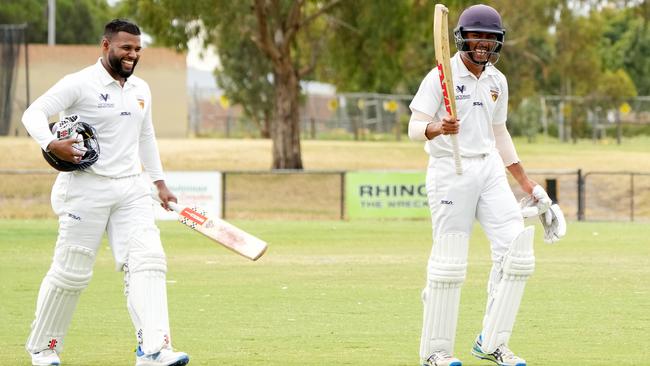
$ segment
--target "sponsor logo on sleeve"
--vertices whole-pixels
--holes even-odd
[[[145,101],[144,97],[140,96],[136,96],[138,104],[142,110],[143,109],[145,108]]]
[[[491,87],[490,89],[490,93],[494,102],[496,102],[500,94],[500,89],[497,87]]]

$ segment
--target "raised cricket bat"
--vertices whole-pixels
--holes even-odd
[[[226,247],[234,252],[254,261],[260,258],[265,252],[267,248],[267,243],[260,239],[219,218],[213,216],[200,208],[187,206],[172,202],[167,203],[171,209],[178,214],[178,220],[183,224]],[[153,193],[152,195],[156,201],[160,202],[157,193]]]
[[[433,30],[435,54],[443,95],[444,102],[447,113],[451,116],[456,117],[456,109],[453,80],[451,71],[448,24],[448,10],[446,6],[442,4],[436,4],[434,14]],[[451,138],[454,162],[457,176],[462,174],[462,168],[459,150],[457,135],[453,134]]]

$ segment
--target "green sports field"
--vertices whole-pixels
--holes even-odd
[[[268,240],[271,249],[255,264],[222,248],[172,221],[160,224],[169,262],[168,287],[174,347],[190,353],[193,365],[417,365],[421,314],[420,290],[424,284],[425,266],[430,248],[430,225],[426,221],[235,221],[240,226]],[[529,282],[510,346],[532,365],[650,365],[647,343],[650,326],[650,229],[647,224],[570,222],[568,236],[558,245],[543,244],[538,225],[536,245],[537,269]],[[31,322],[39,283],[49,266],[56,230],[55,220],[0,220],[0,359],[3,365],[30,365],[23,347]],[[122,274],[114,271],[110,250],[103,244],[91,284],[83,294],[66,341],[63,364],[69,366],[132,365],[135,342],[122,291]],[[468,351],[480,327],[485,297],[485,281],[490,266],[487,240],[478,228],[471,242],[469,271],[462,297],[455,354],[468,366],[489,365],[473,358]]]

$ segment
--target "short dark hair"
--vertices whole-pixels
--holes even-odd
[[[126,32],[135,35],[140,35],[141,33],[139,27],[134,23],[128,20],[124,19],[114,19],[105,25],[104,32],[104,37],[110,39],[119,32]]]

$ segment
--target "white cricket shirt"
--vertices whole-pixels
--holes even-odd
[[[22,121],[27,130],[43,149],[55,138],[48,127],[48,119],[61,112],[63,115],[78,114],[81,120],[96,128],[100,152],[98,161],[86,170],[99,175],[116,178],[139,174],[143,167],[153,181],[164,179],[152,121],[150,88],[145,81],[133,75],[128,78],[123,87],[111,76],[103,66],[100,58],[97,63],[80,71],[66,76],[30,105],[23,115]]]
[[[508,88],[505,76],[493,66],[487,66],[478,79],[468,70],[460,58],[460,54],[456,53],[451,59],[451,64],[457,112],[457,116],[460,121],[460,130],[458,136],[459,149],[461,156],[468,157],[476,156],[488,153],[495,148],[495,141],[492,129],[492,124],[501,124],[507,122]],[[438,70],[434,68],[426,75],[410,105],[411,110],[417,110],[432,116],[438,121],[448,115],[444,105]],[[451,137],[447,135],[440,135],[426,142],[430,155],[436,157],[448,156],[452,155]]]

